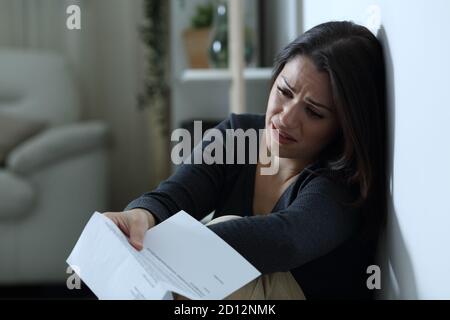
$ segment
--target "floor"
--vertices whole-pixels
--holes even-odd
[[[25,286],[0,286],[0,299],[78,299],[89,300],[96,299],[95,295],[89,290],[86,285],[82,284],[81,289],[68,290],[66,286],[57,284],[59,285],[47,285]]]

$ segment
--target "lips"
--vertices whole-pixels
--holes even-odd
[[[277,130],[279,137],[279,142],[286,143],[293,142],[297,142],[297,140],[286,132],[282,130],[278,127],[272,122],[271,123],[272,129],[273,129]]]

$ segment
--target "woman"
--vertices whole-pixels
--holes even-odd
[[[367,29],[351,22],[329,22],[314,27],[287,46],[279,55],[276,61],[266,115],[232,115],[216,128],[224,132],[228,129],[269,129],[259,142],[261,147],[273,152],[273,145],[278,147],[275,157],[280,169],[273,175],[260,174],[264,164],[190,164],[183,165],[154,191],[145,194],[130,203],[124,212],[106,214],[130,237],[130,243],[138,249],[142,248],[143,236],[146,230],[179,211],[184,210],[200,220],[215,209],[214,220],[207,226],[241,254],[261,272],[262,276],[231,295],[229,299],[275,299],[370,298],[372,293],[367,287],[367,267],[373,264],[377,235],[384,213],[385,167],[385,80],[382,47],[374,35]]]

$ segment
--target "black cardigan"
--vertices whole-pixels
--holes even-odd
[[[341,299],[350,298],[363,299],[372,297],[366,286],[366,269],[372,263],[373,251],[358,236],[363,221],[362,212],[342,203],[351,199],[351,194],[347,189],[320,172],[322,167],[319,163],[315,163],[304,169],[298,177],[283,194],[269,215],[254,215],[252,207],[256,164],[184,164],[168,179],[160,184],[156,190],[144,194],[129,204],[126,209],[143,208],[153,213],[159,223],[182,209],[199,220],[214,210],[214,217],[230,214],[242,216],[244,218],[211,225],[210,229],[217,234],[251,263],[263,274],[278,272],[291,271],[293,275],[303,290],[307,299]],[[264,115],[232,115],[216,127],[224,133],[226,129],[264,129]],[[204,140],[203,149],[208,144]]]

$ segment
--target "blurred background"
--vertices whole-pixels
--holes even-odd
[[[383,285],[379,298],[400,299],[450,298],[450,258],[446,244],[450,242],[447,230],[450,226],[450,205],[447,201],[450,177],[450,151],[448,147],[450,111],[449,105],[450,43],[442,35],[450,31],[448,1],[323,0],[0,0],[0,297],[56,298],[61,297],[92,298],[89,289],[69,290],[65,282],[71,274],[65,261],[93,211],[120,211],[134,198],[155,187],[174,170],[170,161],[171,131],[181,127],[191,130],[193,120],[203,120],[205,130],[223,119],[231,112],[265,112],[274,57],[278,51],[304,31],[322,22],[333,20],[350,20],[368,26],[383,43],[387,60],[390,120],[390,174],[391,180],[389,221],[380,255]]]
[[[229,65],[231,50],[228,42],[230,18],[228,1],[198,0],[132,0],[78,0],[0,0],[0,175],[0,285],[3,296],[55,296],[67,294],[65,260],[93,211],[120,211],[132,200],[144,192],[157,186],[161,180],[169,176],[173,169],[170,159],[170,132],[179,127],[191,128],[192,120],[204,120],[204,129],[224,119],[230,111],[230,88],[232,80]],[[245,37],[244,63],[249,112],[264,112],[272,63],[275,53],[299,34],[300,14],[299,1],[247,0],[240,7]]]

